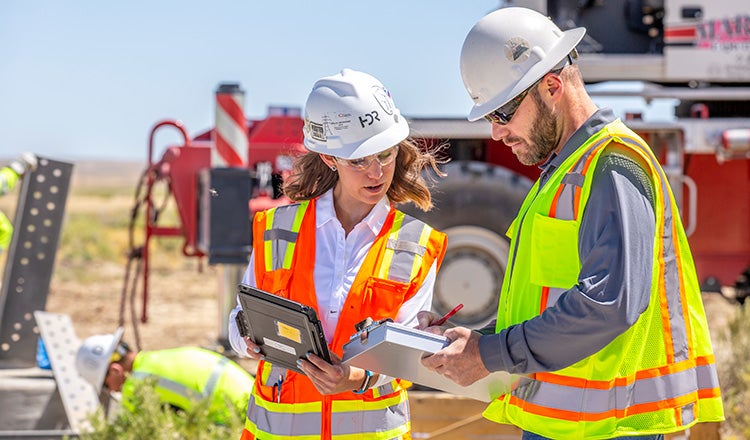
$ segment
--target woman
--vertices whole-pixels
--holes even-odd
[[[333,439],[354,436],[375,439],[409,438],[410,424],[406,387],[409,383],[341,363],[342,347],[355,332],[354,325],[368,317],[378,320],[388,318],[408,326],[417,326],[417,312],[430,309],[435,278],[447,246],[446,235],[395,209],[395,204],[412,202],[425,211],[432,208],[430,192],[421,172],[428,166],[439,175],[435,156],[420,151],[407,137],[410,129],[381,82],[367,74],[345,68],[342,73],[317,80],[307,100],[305,110],[304,143],[309,152],[296,159],[292,174],[284,183],[284,193],[296,203],[256,214],[253,224],[253,254],[243,282],[316,308],[333,358],[331,364],[312,354],[298,361],[304,375],[263,362],[262,351],[252,340],[240,338],[234,318],[240,306],[231,312],[229,334],[234,351],[260,360],[242,438],[314,438]]]

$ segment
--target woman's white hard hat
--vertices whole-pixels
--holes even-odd
[[[121,340],[124,331],[124,327],[119,327],[114,334],[103,334],[91,336],[85,339],[79,348],[76,355],[76,367],[80,376],[95,387],[97,393],[101,391],[112,356]]]
[[[521,7],[509,7],[496,10],[479,20],[469,32],[462,47],[460,58],[460,70],[465,87],[474,103],[468,117],[471,122],[479,119],[510,101],[549,72],[563,65],[585,34],[585,28],[577,28],[563,31],[548,18],[535,10]]]
[[[366,73],[346,68],[338,74],[322,78],[315,83],[306,101],[304,123],[304,145],[308,150],[345,159],[357,159],[384,151],[406,139],[409,133],[408,123],[396,107],[388,90],[379,80]]]

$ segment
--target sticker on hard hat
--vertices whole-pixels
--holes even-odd
[[[306,119],[305,120],[305,128],[310,137],[316,140],[320,141],[325,142],[327,139],[324,128],[322,124],[315,123]]]
[[[505,44],[504,51],[506,58],[510,61],[520,63],[527,60],[530,56],[530,45],[528,41],[521,37],[515,37],[508,40]]]
[[[385,112],[389,115],[393,114],[395,105],[389,91],[385,87],[377,86],[372,86],[373,94],[376,100],[380,105]]]

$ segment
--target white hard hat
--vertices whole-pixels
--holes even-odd
[[[468,118],[471,122],[477,120],[510,101],[556,67],[565,61],[581,40],[586,32],[585,28],[575,28],[563,32],[549,18],[534,10],[520,7],[510,7],[497,10],[480,19],[469,32],[462,47],[460,58],[460,66],[463,82],[474,103]]]
[[[119,327],[114,334],[108,334],[94,335],[86,338],[78,350],[76,356],[76,367],[80,376],[93,385],[98,393],[102,388],[111,359],[113,354],[117,348],[124,331],[123,327]]]
[[[322,78],[315,83],[305,105],[304,138],[304,146],[311,151],[347,159],[356,159],[381,152],[403,141],[409,134],[408,123],[396,107],[389,92],[380,81],[368,74],[350,69],[344,69],[338,74]]]

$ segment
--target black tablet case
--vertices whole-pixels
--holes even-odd
[[[276,365],[304,374],[296,363],[297,359],[304,358],[309,351],[329,362],[331,358],[322,328],[316,312],[313,308],[241,283],[238,287],[238,294],[245,321],[248,336],[259,346],[266,360]]]

